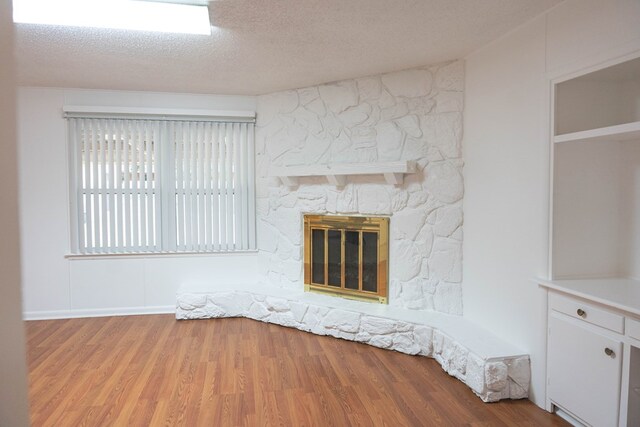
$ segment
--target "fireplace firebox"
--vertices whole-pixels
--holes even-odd
[[[304,215],[304,268],[305,290],[356,299],[386,304],[388,300],[388,257],[389,235],[389,217],[372,217],[321,215]]]

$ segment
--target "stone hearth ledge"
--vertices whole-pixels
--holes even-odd
[[[419,355],[434,358],[446,372],[460,380],[468,386],[485,402],[494,402],[503,399],[518,399],[528,397],[530,378],[530,361],[528,355],[464,318],[431,311],[408,310],[386,305],[368,303],[268,286],[251,284],[236,285],[186,284],[180,287],[177,293],[176,318],[180,320],[234,317],[243,317],[293,328],[321,335],[327,335],[413,355]]]

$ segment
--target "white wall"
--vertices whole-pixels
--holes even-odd
[[[582,79],[578,78],[557,85],[555,98],[556,106],[556,114],[555,123],[556,135],[621,124],[640,120],[640,89],[640,85],[637,80],[609,81],[594,81],[586,78]]]
[[[225,254],[205,256],[191,256],[96,259],[87,258],[70,260],[65,258],[69,251],[69,235],[66,130],[61,108],[66,105],[237,110],[255,110],[255,97],[242,97],[155,93],[82,90],[78,89],[20,88],[18,94],[21,235],[22,241],[24,308],[26,317],[31,318],[76,316],[97,314],[136,313],[171,311],[175,305],[175,291],[182,282],[243,283],[256,281],[256,254]]]
[[[532,400],[541,407],[545,402],[546,305],[544,293],[529,279],[535,276],[546,276],[548,272],[549,152],[550,79],[629,53],[640,48],[640,3],[636,0],[569,0],[509,34],[466,57],[464,149],[466,191],[464,205],[465,218],[464,271],[463,289],[465,316],[492,330],[500,336],[530,353],[532,364]]]
[[[2,276],[0,283],[0,426],[29,426],[28,410],[24,328],[21,316],[20,267],[20,259],[18,225],[18,205],[16,155],[14,66],[13,53],[13,26],[11,16],[11,1],[0,1],[0,194],[2,198],[0,214],[0,269]]]
[[[624,172],[631,169],[631,159],[621,143],[610,141],[603,142],[572,142],[556,144],[554,152],[554,181],[553,244],[552,275],[554,279],[577,277],[620,277],[626,274],[623,256],[626,244],[630,236],[624,234],[623,215],[627,186],[626,181],[632,181]],[[621,167],[625,162],[625,158],[630,164],[626,167]],[[575,248],[582,248],[577,254]]]
[[[621,252],[621,271],[629,277],[640,280],[640,140],[628,141],[619,143],[622,147],[623,166],[622,171],[622,191],[627,197],[622,198],[621,211],[622,216],[620,230],[618,238],[621,243],[620,254]]]

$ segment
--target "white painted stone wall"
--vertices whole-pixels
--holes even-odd
[[[302,243],[302,213],[371,214],[390,215],[390,250],[389,305],[406,308],[434,310],[452,314],[462,314],[462,208],[463,186],[461,150],[464,72],[462,61],[271,94],[259,97],[256,138],[257,192],[257,226],[261,278],[268,284],[299,289],[303,284]],[[418,173],[406,176],[403,186],[393,187],[376,176],[352,178],[342,190],[327,184],[324,178],[302,178],[298,189],[290,190],[268,174],[271,166],[397,161],[414,160],[419,164]]]
[[[376,316],[355,311],[312,304],[308,302],[243,291],[223,291],[203,293],[183,291],[177,294],[176,319],[198,319],[232,317],[244,317],[294,328],[320,335],[327,335],[413,355],[419,355],[434,358],[446,372],[462,381],[485,402],[493,402],[504,399],[518,399],[527,397],[530,383],[530,365],[528,356],[506,357],[484,359],[451,337],[432,326]]]

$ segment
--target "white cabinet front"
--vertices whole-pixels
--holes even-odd
[[[622,350],[622,343],[605,336],[582,324],[580,320],[575,320],[551,311],[549,318],[548,365],[548,397],[556,404],[595,427],[604,426],[616,426],[618,422],[618,413],[620,397]]]

